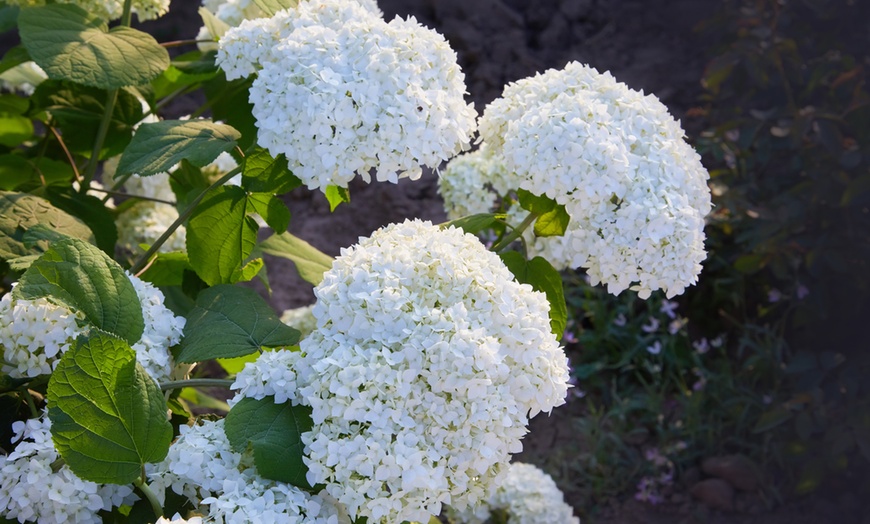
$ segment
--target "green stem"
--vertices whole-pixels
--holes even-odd
[[[156,495],[151,489],[145,481],[144,470],[141,477],[132,483],[138,488],[150,503],[156,517],[159,518],[163,516],[163,508]]]
[[[118,89],[107,90],[107,96],[104,110],[96,138],[94,142],[90,158],[83,174],[80,189],[80,193],[84,195],[88,190],[98,165],[100,151],[101,151],[107,135],[118,94]]]
[[[505,237],[491,248],[491,251],[498,253],[506,248],[515,240],[520,237],[525,230],[538,218],[538,214],[530,212],[520,225],[515,228]]]
[[[95,188],[91,188],[91,191],[97,192],[104,193],[108,196],[114,196],[125,197],[131,199],[150,201],[174,206],[176,205],[176,202],[166,200],[157,198],[131,194],[110,190]]]
[[[125,0],[121,20],[120,25],[129,27],[131,25],[132,7],[132,0]]]
[[[39,417],[39,413],[35,405],[34,399],[28,390],[25,388],[21,390],[21,391],[29,408],[31,412],[32,417],[35,418]]]
[[[187,387],[220,387],[229,388],[234,382],[234,380],[228,379],[200,378],[195,379],[190,379],[171,381],[160,383],[161,390],[165,391]]]
[[[234,176],[242,171],[242,167],[239,166],[227,173],[199,194],[190,204],[156,241],[152,245],[146,253],[139,257],[130,269],[131,273],[136,274],[147,265],[152,256],[156,254],[159,249],[177,229],[181,225],[187,220],[207,193],[213,189],[222,185]]]

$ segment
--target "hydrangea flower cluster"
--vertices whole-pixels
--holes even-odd
[[[48,78],[44,70],[33,61],[27,61],[0,73],[0,88],[7,91],[16,91],[27,96],[32,95],[36,87],[41,83]]]
[[[47,0],[4,0],[5,4],[23,7],[46,5],[48,3],[64,3],[77,5],[89,13],[107,20],[115,20],[121,18],[123,12],[124,0],[59,0],[55,2],[47,2]],[[170,0],[132,0],[132,12],[136,14],[140,21],[151,20],[158,18],[169,11]]]
[[[280,522],[290,524],[339,524],[340,510],[333,504],[319,495],[311,495],[289,484],[263,478],[256,473],[252,454],[240,454],[233,451],[223,429],[224,420],[203,422],[199,425],[181,427],[178,439],[172,444],[165,461],[149,468],[152,489],[164,495],[167,488],[190,499],[207,518],[209,522],[232,524],[247,524],[253,522]]]
[[[274,396],[274,401],[279,404],[290,401],[292,405],[299,405],[301,400],[298,390],[298,384],[302,381],[295,371],[296,364],[302,356],[302,352],[279,349],[279,350],[263,352],[254,362],[248,363],[236,376],[231,388],[236,391],[236,395],[228,403],[232,406],[243,398],[263,399],[267,396]]]
[[[301,334],[302,339],[316,329],[317,321],[313,314],[313,305],[285,310],[279,319],[284,323],[298,330]]]
[[[452,517],[464,524],[484,524],[494,511],[502,510],[506,513],[511,524],[579,524],[581,520],[573,515],[573,509],[565,502],[563,494],[549,475],[535,466],[522,463],[512,463],[504,480],[487,502],[474,510],[470,509],[464,512],[453,512]]]
[[[345,505],[353,518],[366,516],[370,523],[424,521],[440,513],[442,503],[463,508],[483,500],[507,466],[509,454],[519,452],[529,417],[564,403],[568,379],[567,359],[550,330],[547,297],[516,281],[502,262],[473,236],[454,228],[442,229],[428,222],[414,220],[388,226],[341,253],[315,290],[317,328],[300,343],[301,352],[263,353],[261,361],[240,373],[236,384],[245,388],[241,394],[261,398],[284,388],[284,399],[312,406],[313,430],[302,435],[310,484],[326,484],[326,492]],[[281,362],[294,373],[276,371]],[[275,388],[271,376],[283,381]]]
[[[0,364],[0,372],[15,378],[33,377],[51,373],[61,354],[68,350],[75,339],[82,330],[79,326],[80,318],[68,309],[50,302],[45,297],[32,300],[13,300],[11,292],[0,298],[0,345],[3,349],[3,358]]]
[[[464,216],[491,212],[497,205],[499,199],[518,186],[519,178],[508,172],[498,157],[490,153],[485,143],[475,151],[454,157],[440,174],[438,189],[442,197],[448,218],[454,220]]]
[[[475,128],[476,111],[464,101],[464,77],[457,63],[456,54],[441,35],[420,25],[415,19],[384,21],[379,13],[354,0],[309,0],[269,18],[245,21],[222,36],[217,61],[229,80],[257,74],[249,93],[258,129],[258,143],[273,155],[286,154],[291,171],[311,189],[334,185],[346,187],[357,173],[368,183],[373,168],[378,181],[397,181],[399,177],[419,178],[422,165],[434,167],[469,146],[469,138]]]
[[[202,524],[203,520],[202,517],[192,517],[188,519],[184,519],[177,513],[170,518],[160,517],[154,524]]]
[[[51,466],[60,458],[54,446],[50,432],[51,422],[44,412],[40,418],[14,422],[12,428],[14,435],[12,442],[20,441],[14,451],[7,455],[0,454],[0,512],[5,518],[47,524],[71,522],[86,524],[98,524],[103,521],[97,512],[126,504],[132,504],[138,497],[134,494],[131,486],[115,485],[102,485],[80,479],[65,464],[55,472]]]
[[[171,205],[159,202],[143,200],[137,202],[119,214],[116,223],[118,234],[117,246],[126,251],[132,253],[140,252],[140,244],[152,245],[179,216],[177,209]],[[160,247],[160,252],[184,251],[186,247],[186,229],[181,225]]]
[[[590,67],[572,61],[562,70],[553,70],[507,85],[502,97],[489,104],[479,122],[481,137],[508,170],[519,177],[518,188],[549,197],[565,207],[573,225],[566,235],[570,239],[571,259],[564,267],[585,267],[594,285],[603,281],[614,295],[630,287],[646,299],[652,290],[663,289],[669,297],[683,292],[686,286],[696,282],[704,257],[704,218],[711,208],[710,193],[706,183],[708,176],[697,153],[686,142],[683,130],[657,98],[633,90]]]
[[[85,319],[64,306],[52,303],[44,298],[32,300],[16,300],[10,292],[0,299],[0,345],[3,349],[2,372],[16,378],[31,377],[51,373],[59,361],[61,355],[68,350],[78,336],[87,332],[89,327]],[[128,274],[141,304],[145,325],[143,334],[139,341],[131,346],[136,353],[138,361],[156,381],[168,379],[175,365],[168,348],[180,342],[185,321],[185,317],[176,317],[164,304],[164,296],[161,291],[152,285]]]

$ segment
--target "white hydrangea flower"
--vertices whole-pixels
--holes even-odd
[[[294,9],[281,11],[271,18],[245,21],[222,36],[217,61],[230,80],[257,73],[249,94],[258,128],[258,144],[275,156],[284,153],[294,174],[311,189],[337,185],[345,188],[357,173],[368,182],[371,169],[376,169],[376,180],[396,182],[399,177],[419,178],[422,165],[435,167],[469,146],[469,136],[474,132],[476,111],[463,100],[466,88],[456,55],[441,35],[420,25],[415,19],[395,19],[389,23],[354,0],[312,0],[302,2]]]
[[[231,388],[238,392],[228,403],[232,406],[245,397],[261,399],[267,396],[274,396],[276,403],[280,404],[289,400],[292,405],[300,405],[298,386],[299,379],[295,371],[295,366],[302,355],[299,351],[278,349],[273,351],[265,351],[254,362],[248,363],[236,376]]]
[[[280,320],[291,327],[301,332],[301,339],[307,336],[317,327],[317,321],[313,314],[314,305],[285,310],[281,315]]]
[[[83,330],[78,323],[84,318],[75,314],[65,307],[49,302],[45,297],[32,300],[13,300],[11,292],[0,298],[0,345],[3,349],[3,355],[1,372],[15,378],[33,377],[51,373],[59,360],[60,355],[69,349],[76,338]]]
[[[115,20],[121,18],[123,11],[124,0],[60,0],[51,3],[59,3],[74,4],[82,8],[89,13],[107,20]],[[132,7],[132,12],[136,14],[140,21],[153,20],[167,13],[169,9],[170,0],[133,0]],[[44,0],[4,0],[5,4],[23,7],[47,5],[48,1]]]
[[[35,89],[40,83],[48,78],[44,70],[33,61],[27,61],[0,73],[0,88],[9,91],[16,91],[27,96],[32,95]]]
[[[151,486],[158,494],[164,494],[167,488],[188,497],[209,522],[232,524],[248,524],[254,522],[280,522],[290,524],[339,524],[339,509],[331,502],[317,495],[312,495],[289,484],[266,479],[257,474],[251,454],[240,454],[233,451],[223,429],[224,421],[205,421],[194,427],[182,426],[177,441],[171,445],[166,459],[159,464],[148,467]]]
[[[442,503],[462,508],[483,500],[507,466],[509,454],[519,452],[529,417],[564,403],[568,378],[567,358],[550,330],[547,298],[527,285],[517,283],[499,258],[471,235],[416,220],[388,226],[341,253],[315,290],[317,329],[300,343],[302,358],[293,364],[300,401],[312,407],[314,430],[303,434],[309,483],[326,485],[326,491],[347,507],[352,517],[367,516],[370,523],[424,521],[440,512]]]
[[[3,349],[2,372],[16,378],[32,377],[51,373],[57,365],[62,354],[68,350],[78,336],[88,332],[89,325],[82,315],[77,315],[65,306],[54,304],[44,298],[32,300],[15,300],[10,292],[0,299],[0,345]],[[174,366],[169,348],[180,342],[186,319],[174,315],[164,304],[164,296],[160,290],[128,273],[128,277],[137,293],[142,309],[145,325],[142,338],[130,347],[136,352],[137,360],[157,382],[168,379]]]
[[[484,524],[493,512],[499,510],[506,511],[510,524],[579,524],[581,520],[573,515],[573,509],[565,502],[563,494],[550,476],[535,466],[522,463],[512,463],[503,481],[486,503],[475,509],[462,512],[451,511],[451,517],[464,524]]]
[[[9,455],[0,455],[0,512],[5,518],[47,524],[72,522],[86,524],[98,524],[103,521],[97,512],[126,504],[131,504],[138,498],[133,493],[132,487],[112,484],[102,485],[80,479],[65,465],[55,472],[51,465],[60,458],[54,446],[50,432],[51,422],[44,412],[40,418],[14,422],[12,426],[14,434],[12,442],[21,441]]]
[[[520,188],[563,204],[575,225],[571,240],[577,266],[586,268],[593,284],[604,282],[614,295],[630,287],[647,298],[652,290],[661,289],[671,298],[696,281],[704,258],[704,217],[711,209],[710,193],[706,183],[708,176],[697,153],[685,142],[685,133],[657,98],[630,89],[607,73],[601,74],[592,68],[572,61],[562,70],[551,70],[506,86],[503,96],[487,106],[480,121],[481,137],[504,161],[506,169],[520,175]]]
[[[116,220],[118,235],[117,246],[130,253],[136,253],[140,251],[139,244],[154,244],[157,240],[179,216],[176,206],[153,201],[141,200],[119,214]],[[186,229],[181,225],[173,233],[160,247],[159,252],[186,251]]]
[[[154,524],[202,524],[203,522],[202,517],[192,517],[188,519],[182,518],[180,514],[176,513],[170,518],[160,517]]]
[[[506,196],[509,191],[518,187],[519,179],[506,170],[500,158],[491,154],[485,142],[478,150],[454,157],[440,173],[439,180],[439,193],[442,197],[448,218],[452,220],[468,215],[492,212],[500,198]]]
[[[175,364],[170,352],[169,348],[180,343],[186,321],[185,317],[177,316],[164,305],[165,298],[162,292],[154,286],[128,273],[127,274],[137,293],[142,309],[145,327],[143,333],[138,342],[131,346],[137,354],[137,360],[154,379],[159,382],[169,379]]]

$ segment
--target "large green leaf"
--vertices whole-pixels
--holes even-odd
[[[158,253],[140,277],[143,280],[151,283],[156,286],[182,286],[185,271],[192,271],[186,252],[180,252]]]
[[[268,225],[277,233],[282,233],[286,231],[290,223],[291,215],[289,210],[284,202],[272,194],[266,193],[250,193],[247,198],[250,208],[265,220]]]
[[[16,147],[32,137],[34,132],[34,128],[31,119],[17,115],[0,115],[0,145],[8,147]]]
[[[248,191],[256,193],[268,193],[281,194],[286,193],[302,185],[301,181],[289,170],[286,158],[283,154],[274,159],[266,149],[258,148],[245,158],[242,182],[242,186]]]
[[[129,484],[140,477],[144,464],[158,462],[166,457],[172,437],[172,428],[167,416],[167,405],[158,385],[137,362],[135,352],[123,341],[105,333],[93,332],[90,337],[78,339],[75,346],[63,355],[49,382],[48,389],[48,409],[52,424],[51,431],[55,446],[67,465],[81,478],[99,483]]]
[[[499,255],[502,260],[514,276],[518,282],[531,285],[534,289],[545,293],[550,305],[549,313],[552,332],[556,335],[557,339],[561,339],[567,324],[567,308],[564,296],[561,276],[545,258],[537,257],[527,261],[520,253],[509,251]]]
[[[113,215],[100,199],[94,196],[80,193],[68,187],[62,189],[53,187],[46,191],[46,196],[52,204],[80,219],[93,231],[96,245],[105,252],[111,256],[114,252],[118,234]]]
[[[556,205],[554,208],[540,215],[535,222],[534,227],[534,234],[539,237],[560,236],[564,235],[570,220],[570,216],[563,205]]]
[[[126,86],[134,86],[148,83],[169,66],[169,54],[150,34],[129,27],[119,26],[109,29],[105,22],[80,7],[70,4],[53,4],[22,9],[18,17],[19,30],[22,42],[34,61],[45,70],[50,78],[69,80],[79,84],[107,89],[115,89]]]
[[[238,140],[239,147],[246,151],[252,146],[258,134],[258,130],[255,119],[252,114],[253,106],[249,101],[249,93],[254,77],[233,80],[228,82],[222,70],[217,76],[203,85],[203,90],[211,107],[212,116],[216,120],[222,121],[239,131],[242,135]]]
[[[311,489],[306,479],[307,467],[303,461],[303,452],[304,446],[301,440],[301,434],[310,430],[313,426],[310,406],[293,406],[289,403],[275,404],[274,397],[269,396],[262,399],[244,398],[231,409],[225,420],[224,430],[233,449],[238,452],[244,452],[250,446],[253,451],[257,472],[266,478],[292,484],[303,489]]]
[[[82,221],[51,205],[48,201],[33,195],[0,191],[0,258],[7,259],[39,254],[48,249],[48,244],[43,244],[28,248],[22,240],[27,230],[38,224],[43,224],[64,235],[78,238],[90,242],[95,241],[92,232]]]
[[[188,316],[178,358],[179,362],[197,362],[217,358],[231,358],[249,354],[259,350],[262,346],[269,347],[290,346],[299,342],[300,332],[282,323],[265,301],[252,289],[228,285],[218,285],[201,292],[197,298],[195,306]]]
[[[18,154],[0,155],[0,189],[15,189],[22,191],[52,185],[68,185],[75,174],[68,163],[59,161],[44,157],[38,158],[28,158]]]
[[[60,128],[65,144],[71,151],[90,156],[95,137],[106,109],[107,93],[104,89],[79,85],[67,81],[49,80],[39,84],[32,97],[33,104],[32,115],[44,110],[50,115],[54,125]],[[118,91],[104,144],[100,154],[100,159],[120,154],[129,143],[133,135],[134,126],[143,118],[143,109],[140,100],[130,91],[123,89]]]
[[[28,299],[49,297],[83,313],[88,321],[96,327],[121,338],[132,344],[139,340],[145,330],[142,309],[135,289],[122,268],[96,246],[78,239],[67,238],[56,242],[36,261],[23,274],[13,292],[14,297]]]
[[[184,158],[197,167],[203,167],[217,158],[220,154],[233,148],[240,135],[232,126],[202,120],[170,120],[141,125],[137,130],[132,141],[122,155],[117,170],[117,175],[135,173],[141,176],[148,176],[167,171]]]
[[[260,243],[257,247],[261,252],[291,260],[295,265],[301,277],[306,281],[314,285],[318,284],[322,281],[324,272],[332,268],[333,258],[325,254],[307,242],[287,232],[279,234],[275,234]]]
[[[186,244],[191,264],[201,279],[210,285],[225,283],[233,283],[243,279],[243,263],[253,251],[259,226],[248,212],[253,212],[248,203],[247,193],[239,186],[221,186],[211,190],[202,201],[191,216],[187,228]]]
[[[19,45],[11,48],[4,54],[2,60],[0,60],[0,74],[23,63],[30,61],[31,59],[26,49]]]

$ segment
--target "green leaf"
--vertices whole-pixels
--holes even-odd
[[[169,64],[169,54],[150,34],[129,27],[119,26],[109,29],[103,20],[72,4],[54,4],[22,9],[17,19],[22,43],[36,63],[44,69],[50,78],[67,80],[84,85],[108,89],[145,84],[158,76]]]
[[[229,125],[215,123],[209,120],[168,120],[155,123],[143,124],[139,127],[130,144],[124,152],[119,163],[116,176],[135,172],[140,176],[148,176],[167,171],[183,159],[187,159],[193,166],[203,167],[217,158],[220,154],[233,148],[241,134]]]
[[[51,205],[48,201],[33,195],[0,191],[0,258],[9,259],[32,255],[37,255],[49,248],[47,243],[30,248],[24,245],[23,238],[26,231],[38,224],[42,224],[61,234],[91,242],[95,239],[90,229],[78,219]],[[4,173],[0,168],[0,179]]]
[[[291,9],[296,7],[298,3],[298,0],[253,0],[256,5],[265,13],[267,17],[270,17],[279,11],[286,9]]]
[[[228,375],[236,375],[244,368],[246,364],[254,362],[258,359],[260,354],[259,351],[238,357],[230,358],[219,358],[215,360]]]
[[[248,215],[248,200],[246,192],[238,186],[221,186],[210,191],[191,216],[187,228],[186,244],[191,264],[201,279],[210,285],[238,282],[241,278],[241,266],[251,253],[256,243],[256,238],[259,227],[254,219]]]
[[[249,101],[249,91],[254,79],[253,75],[245,79],[238,79],[228,82],[222,70],[215,78],[203,85],[203,90],[211,107],[212,116],[216,120],[222,121],[239,131],[242,135],[238,140],[238,145],[242,150],[246,150],[253,145],[254,141],[258,135],[258,130],[255,119],[252,114],[253,106]]]
[[[28,299],[50,297],[77,311],[81,311],[90,323],[133,344],[141,338],[144,328],[142,309],[135,289],[122,268],[97,247],[76,238],[68,238],[54,243],[21,277],[13,292],[14,297]]]
[[[203,25],[208,31],[215,43],[230,29],[230,25],[218,18],[210,11],[204,7],[199,7],[198,13],[202,19]]]
[[[564,296],[561,276],[545,258],[536,257],[528,261],[519,253],[512,251],[508,251],[499,255],[518,282],[529,284],[534,289],[545,293],[550,305],[549,313],[552,332],[556,335],[557,339],[561,339],[567,324],[567,308]]]
[[[0,155],[0,189],[21,189],[40,187],[55,184],[67,185],[73,176],[73,171],[67,163],[58,161],[43,157],[35,159],[27,158],[17,154]]]
[[[288,259],[292,261],[303,280],[314,285],[319,284],[323,277],[323,273],[332,268],[333,258],[325,254],[307,242],[288,233],[282,233],[273,235],[260,243],[257,248],[264,253]]]
[[[28,99],[14,94],[7,93],[5,94],[0,94],[0,114],[13,115],[23,115],[28,111],[30,104]]]
[[[111,211],[107,209],[101,200],[95,196],[78,193],[70,187],[64,188],[49,188],[46,192],[46,196],[52,204],[61,209],[82,220],[90,228],[94,235],[96,245],[108,255],[113,256],[118,234],[113,215]]]
[[[180,351],[177,360],[181,362],[197,362],[218,358],[233,358],[259,351],[261,347],[291,346],[299,342],[300,332],[282,323],[265,301],[252,289],[226,285],[218,285],[201,292],[197,298],[195,306],[188,316]]]
[[[31,119],[22,116],[14,115],[0,115],[0,145],[8,147],[16,147],[32,137],[34,133],[34,128]]]
[[[240,453],[252,448],[257,472],[266,478],[292,484],[303,489],[311,489],[306,479],[307,467],[303,461],[303,444],[301,440],[301,434],[311,430],[313,426],[310,406],[293,406],[288,402],[281,404],[275,404],[274,397],[269,396],[262,399],[244,398],[231,409],[225,420],[224,430],[233,450]]]
[[[490,228],[494,226],[506,218],[506,214],[496,214],[485,213],[466,216],[461,218],[440,224],[441,229],[445,229],[452,226],[463,229],[466,233],[475,234]]]
[[[183,277],[185,270],[192,270],[186,252],[170,252],[168,253],[158,253],[145,271],[140,276],[141,279],[159,287],[168,286],[181,286],[183,282]]]
[[[30,56],[25,48],[19,45],[11,48],[4,54],[2,60],[0,60],[0,74],[1,74],[25,62],[31,61]]]
[[[151,86],[153,89],[155,98],[159,99],[167,96],[176,91],[202,83],[214,78],[217,74],[217,70],[201,73],[188,73],[183,71],[173,64],[171,65],[156,78],[152,81]]]
[[[767,431],[776,427],[791,419],[794,414],[783,406],[776,406],[762,414],[756,424],[751,433],[761,433]]]
[[[73,152],[90,156],[94,138],[97,133],[106,108],[107,92],[102,89],[84,86],[65,81],[49,80],[39,84],[32,97],[34,107],[31,113],[35,114],[40,111],[46,111],[60,129],[67,147]],[[100,154],[100,159],[120,154],[129,143],[133,135],[134,127],[143,117],[142,103],[135,95],[126,89],[118,90],[106,139]]]
[[[181,390],[179,397],[191,404],[214,411],[221,411],[225,413],[230,411],[230,407],[226,402],[206,394],[196,388],[186,387]]]
[[[137,362],[134,350],[123,341],[104,333],[94,332],[89,338],[79,337],[75,346],[63,355],[49,382],[48,389],[48,410],[52,424],[51,431],[55,446],[66,463],[79,478],[99,483],[129,484],[140,477],[144,464],[159,462],[166,456],[172,437],[172,428],[167,417],[167,405],[158,385]]]
[[[253,193],[248,195],[248,202],[252,209],[265,220],[268,225],[277,233],[282,233],[286,231],[289,225],[291,218],[291,214],[285,203],[272,194],[260,193]]]
[[[341,203],[350,203],[350,195],[348,189],[332,185],[328,185],[325,191],[325,195],[329,203],[331,212],[335,210]]]
[[[557,205],[555,201],[545,196],[536,196],[526,190],[520,189],[516,191],[521,207],[527,211],[542,215],[554,209]]]
[[[19,11],[19,6],[4,6],[0,8],[0,34],[11,30],[15,28]]]
[[[563,205],[556,205],[553,209],[540,215],[537,219],[534,225],[534,232],[536,236],[541,237],[560,236],[564,235],[570,220],[570,217]]]
[[[247,191],[255,193],[265,193],[284,194],[302,185],[301,181],[290,172],[286,158],[283,154],[274,159],[266,149],[258,148],[245,158],[242,185]]]

